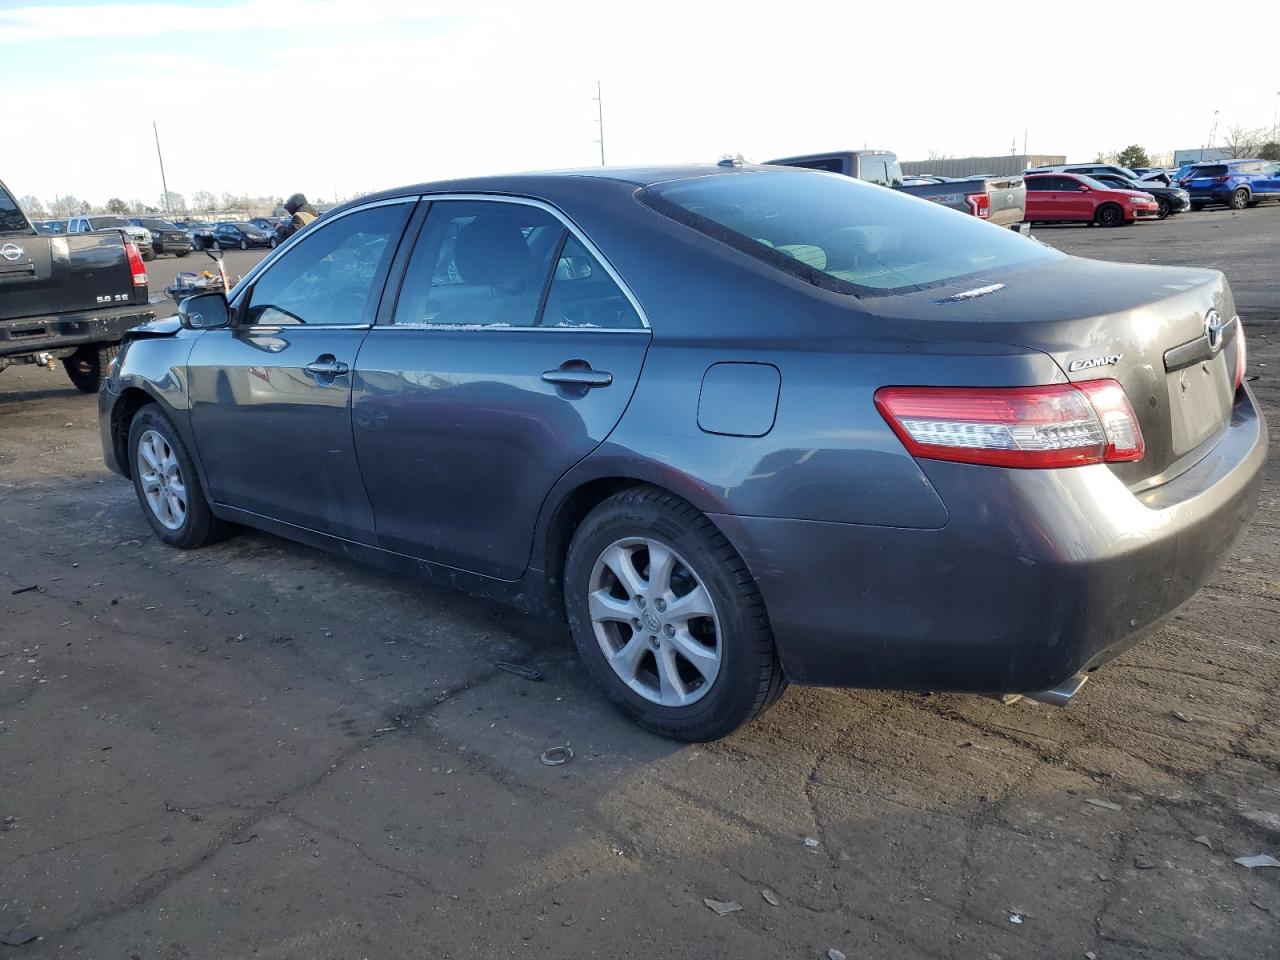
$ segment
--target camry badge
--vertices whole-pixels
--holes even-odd
[[[1221,348],[1223,339],[1223,322],[1221,316],[1216,309],[1210,309],[1207,313],[1205,319],[1205,333],[1210,351],[1215,353]]]
[[[1120,354],[1099,356],[1086,359],[1075,360],[1070,363],[1068,367],[1068,372],[1074,372],[1118,364],[1124,356],[1121,352]]]
[[[0,249],[0,256],[9,261],[16,261],[24,255],[25,251],[20,247],[12,243],[5,243]]]

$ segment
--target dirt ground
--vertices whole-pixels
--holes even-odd
[[[0,374],[0,934],[19,927],[41,938],[0,957],[187,958],[823,958],[834,948],[850,958],[1117,958],[1231,960],[1280,956],[1280,869],[1245,870],[1233,858],[1263,852],[1280,856],[1280,480],[1274,451],[1257,520],[1213,582],[1164,632],[1102,670],[1067,709],[954,696],[792,688],[764,720],[713,746],[681,746],[641,733],[601,702],[566,640],[513,613],[250,531],[194,554],[167,549],[151,535],[128,484],[101,467],[94,399],[74,392],[60,375],[25,367]],[[1108,259],[1218,266],[1231,278],[1250,339],[1254,386],[1273,424],[1280,424],[1280,207],[1208,212],[1123,229],[1037,228],[1038,237],[1069,252]],[[546,676],[535,683],[495,667],[499,660],[530,665]],[[570,763],[543,766],[544,749],[571,744]],[[742,910],[718,916],[703,899],[738,902]],[[151,263],[153,278],[190,262]]]

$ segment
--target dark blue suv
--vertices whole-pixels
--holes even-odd
[[[1192,208],[1198,210],[1212,202],[1221,203],[1239,210],[1266,199],[1280,200],[1280,163],[1258,159],[1243,159],[1201,164],[1191,167],[1178,184],[1190,194]]]

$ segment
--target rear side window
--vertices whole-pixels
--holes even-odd
[[[4,188],[0,187],[0,233],[18,233],[29,234],[31,230],[22,211]]]
[[[759,170],[667,182],[640,191],[641,200],[660,212],[783,271],[822,288],[855,296],[919,289],[984,271],[1055,259],[1064,256],[1040,244],[967,215],[850,178],[814,173]]]
[[[1228,175],[1228,169],[1226,165],[1207,165],[1194,167],[1187,173],[1187,178],[1200,178],[1224,176]]]
[[[561,222],[545,210],[525,204],[479,201],[441,201],[433,204],[408,264],[394,318],[395,324],[482,327],[535,327],[553,259],[559,251],[565,231]]]
[[[541,326],[565,328],[639,329],[644,325],[634,306],[597,259],[588,251],[576,237],[570,234],[566,238],[559,256],[541,319]]]

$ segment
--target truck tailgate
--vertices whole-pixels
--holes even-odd
[[[3,255],[0,259],[0,321],[147,302],[147,289],[145,285],[135,287],[122,233],[99,233],[62,236],[19,236],[5,242]]]
[[[1005,227],[1011,227],[1022,222],[1025,218],[1026,190],[1024,181],[1021,175],[1003,178],[993,178],[986,181],[989,199],[990,222]]]

